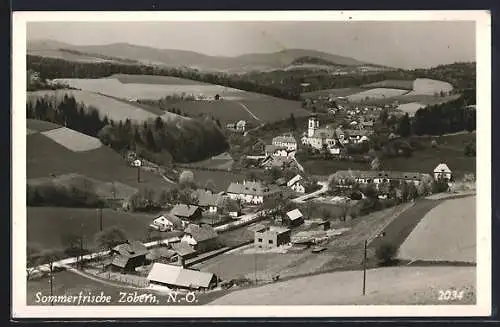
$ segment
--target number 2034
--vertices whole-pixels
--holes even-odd
[[[439,294],[438,299],[440,301],[447,301],[462,300],[464,295],[464,291],[454,290],[439,290]]]

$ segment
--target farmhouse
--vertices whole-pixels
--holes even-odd
[[[267,157],[271,156],[278,157],[287,157],[288,155],[288,151],[287,147],[283,146],[279,146],[272,144],[270,145],[266,145],[265,148],[265,156]]]
[[[188,221],[192,221],[201,218],[202,212],[201,208],[200,207],[195,205],[177,204],[171,209],[170,214],[179,218],[182,220]]]
[[[259,248],[273,248],[290,243],[291,234],[291,230],[287,228],[272,226],[268,227],[264,227],[255,231],[254,238],[254,245]]]
[[[423,180],[427,177],[431,177],[426,174],[415,172],[407,172],[385,171],[352,171],[337,171],[333,176],[336,181],[337,185],[348,185],[350,181],[355,182],[362,184],[374,183],[376,185],[383,183],[396,182],[402,182],[402,181],[415,184],[413,185],[417,185]]]
[[[436,180],[440,179],[451,180],[452,176],[452,172],[447,165],[448,164],[442,163],[441,163],[434,169],[433,174],[434,172],[434,177]]]
[[[181,230],[183,228],[183,224],[182,220],[175,216],[167,213],[165,213],[154,219],[152,223],[148,226],[153,229],[158,230],[162,232],[167,231],[177,230]]]
[[[272,139],[272,145],[273,145],[277,147],[284,147],[289,151],[296,151],[297,149],[297,142],[295,138],[291,135],[280,135],[282,136],[277,136]]]
[[[246,121],[242,120],[241,120],[236,123],[236,130],[237,132],[241,132],[241,133],[245,132],[246,128]]]
[[[285,169],[290,168],[296,166],[296,161],[292,158],[288,157],[276,156],[274,157],[269,157],[262,161],[260,165],[262,168],[267,169],[272,169],[273,167],[281,169]]]
[[[115,246],[111,251],[112,256],[113,254],[113,259],[111,264],[112,268],[117,268],[121,270],[128,271],[134,271],[138,267],[144,265],[148,251],[145,245],[138,241],[128,242]]]
[[[150,249],[149,253],[146,256],[146,260],[149,262],[161,262],[168,263],[175,259],[174,257],[175,257],[177,253],[175,251],[164,246],[163,246],[155,248],[151,249]]]
[[[180,266],[158,263],[154,263],[148,275],[147,280],[153,285],[164,286],[173,289],[202,290],[211,289],[217,285],[217,278],[213,273],[196,271],[197,270],[186,269]]]
[[[199,226],[194,224],[190,224],[185,230],[185,235],[181,238],[181,243],[185,243],[193,247],[196,252],[200,253],[212,250],[218,247],[218,234],[214,229],[209,226],[205,225]]]
[[[336,144],[336,140],[335,131],[330,128],[319,128],[319,121],[316,115],[311,115],[308,121],[308,131],[303,136],[301,140],[302,144],[310,146],[315,149],[320,150],[324,149],[325,146],[329,148],[334,146]]]
[[[198,199],[197,205],[203,209],[208,211],[211,214],[217,214],[218,210],[222,205],[223,201],[223,197],[219,194],[214,194],[209,190],[200,189],[193,191],[193,195]]]
[[[287,186],[291,188],[294,191],[298,193],[305,193],[305,187],[301,181],[303,180],[303,177],[301,175],[297,175],[291,179],[287,182]]]
[[[237,183],[231,183],[228,188],[227,193],[229,197],[233,200],[240,200],[248,204],[261,204],[268,199],[279,195],[281,191],[277,188],[272,188],[259,182],[253,181],[243,181],[243,184]]]
[[[284,217],[284,221],[287,225],[291,227],[295,227],[300,225],[304,223],[304,217],[300,210],[299,209],[295,209],[286,213],[286,216]]]

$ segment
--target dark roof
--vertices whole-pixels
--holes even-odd
[[[200,209],[198,206],[192,205],[181,204],[177,204],[171,209],[170,214],[178,217],[182,217],[189,218],[193,216],[196,212],[196,211]]]
[[[177,254],[181,256],[185,256],[196,253],[196,252],[193,247],[188,244],[183,242],[178,242],[180,243],[176,243],[172,244],[172,248]]]
[[[156,221],[157,219],[161,219],[162,217],[167,220],[171,222],[174,227],[177,228],[182,227],[182,220],[175,216],[169,213],[164,213],[154,219]]]
[[[199,206],[207,207],[208,206],[221,206],[223,201],[223,197],[219,194],[215,194],[208,190],[200,189],[198,189],[192,192],[197,197]]]
[[[138,241],[133,241],[131,242],[125,243],[118,245],[113,248],[113,251],[118,253],[122,256],[126,258],[131,258],[140,256],[145,255],[149,252],[145,245]]]
[[[176,255],[176,251],[169,249],[165,247],[158,247],[150,250],[151,251],[147,254],[146,259],[151,260],[155,260],[161,258],[170,258],[175,255]]]
[[[113,257],[112,265],[117,266],[115,267],[125,268],[128,262],[129,258],[126,257],[121,255],[120,255]]]
[[[280,177],[282,178],[278,178],[276,181],[276,184],[280,186],[285,185],[287,184],[287,180],[283,177]]]
[[[217,238],[218,235],[216,231],[211,227],[206,225],[200,226],[194,224],[190,224],[185,230],[184,232],[192,236],[195,241],[200,242],[212,239]]]

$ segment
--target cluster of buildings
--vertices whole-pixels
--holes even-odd
[[[226,127],[228,130],[239,133],[243,133],[247,130],[246,129],[247,124],[245,120],[239,120],[238,122],[230,123],[227,124]]]

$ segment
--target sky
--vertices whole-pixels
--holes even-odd
[[[164,49],[173,49],[188,50],[215,56],[234,56],[251,53],[272,52],[295,48],[318,50],[338,55],[345,56],[372,63],[402,68],[422,68],[462,61],[475,61],[475,23],[471,21],[423,21],[415,22],[377,21],[349,22],[343,21],[305,22],[299,22],[35,22],[29,23],[27,27],[27,40],[50,39],[77,45],[96,45],[122,42]]]

